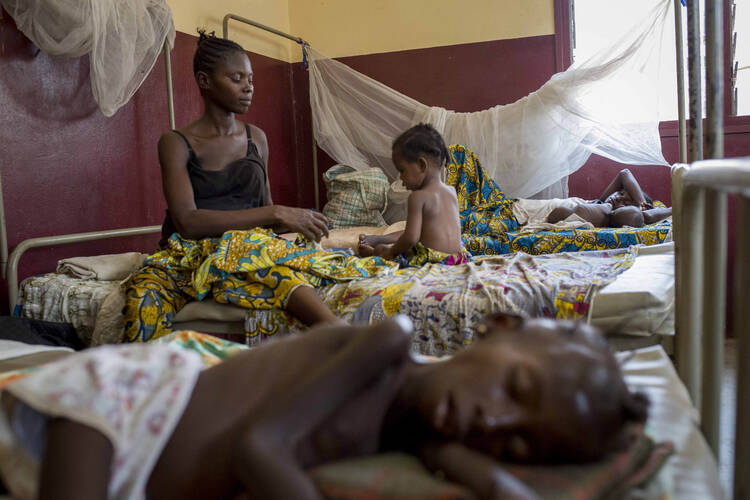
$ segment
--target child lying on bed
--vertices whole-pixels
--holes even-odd
[[[406,230],[386,235],[360,235],[358,249],[359,256],[377,255],[389,259],[398,259],[403,267],[408,266],[420,267],[428,262],[455,265],[467,262],[468,258],[461,241],[461,229],[457,197],[454,189],[444,184],[441,178],[441,173],[450,156],[442,136],[431,125],[419,124],[406,131],[395,140],[392,147],[392,158],[404,186],[411,191],[407,203]]]
[[[420,454],[428,467],[441,470],[452,480],[468,487],[480,498],[534,498],[534,493],[499,467],[493,458],[532,462],[596,460],[621,444],[627,422],[646,420],[647,399],[627,389],[618,365],[603,339],[586,324],[495,314],[484,322],[484,339],[447,361],[421,365],[410,358],[411,325],[404,315],[364,328],[328,326],[246,351],[202,372],[197,354],[166,344],[129,344],[89,349],[42,367],[0,393],[0,471],[14,498],[120,498],[234,498],[243,492],[256,499],[304,499],[321,497],[304,470],[323,463],[397,447]]]
[[[566,204],[568,206],[560,206],[552,210],[547,217],[547,222],[554,223],[564,220],[573,214],[591,223],[596,227],[641,227],[645,224],[657,222],[671,215],[672,209],[664,207],[654,207],[652,202],[642,190],[632,173],[627,169],[622,169],[598,199],[590,202]]]

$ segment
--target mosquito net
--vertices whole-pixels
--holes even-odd
[[[448,144],[457,143],[464,144],[476,152],[487,170],[504,190],[513,197],[529,197],[555,184],[582,166],[592,153],[626,164],[668,165],[662,154],[658,126],[658,82],[660,69],[659,46],[663,42],[664,28],[670,16],[672,0],[654,0],[654,8],[644,20],[636,25],[624,36],[585,61],[577,62],[564,72],[556,74],[538,90],[513,103],[471,113],[460,113],[437,107],[429,107],[384,85],[309,47],[304,47],[309,61],[310,93],[315,138],[319,146],[338,162],[360,170],[375,166],[382,168],[392,180],[397,174],[391,159],[391,143],[400,133],[418,122],[429,122],[442,133]]]
[[[95,99],[104,115],[111,116],[130,99],[150,72],[166,39],[172,48],[175,34],[171,11],[164,0],[0,0],[0,4],[14,19],[19,29],[41,49],[53,55],[79,56],[90,54],[91,87]]]

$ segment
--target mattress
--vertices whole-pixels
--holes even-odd
[[[593,293],[589,302],[589,322],[608,333],[618,332],[614,340],[616,347],[629,348],[633,346],[633,339],[646,344],[660,343],[660,338],[671,338],[673,331],[674,289],[674,253],[672,243],[641,248],[632,267],[620,274],[609,284]],[[371,284],[337,285],[320,290],[321,296],[340,315],[354,322],[371,322],[393,313],[394,306],[388,302],[397,299],[404,302],[401,312],[424,318],[415,350],[424,354],[439,355],[454,351],[471,341],[471,332],[464,324],[474,324],[478,318],[467,318],[472,312],[469,303],[453,305],[441,304],[443,296],[440,292],[449,292],[446,283],[452,286],[451,277],[421,275],[411,293],[399,295],[397,287],[391,287],[392,294],[378,292],[384,287],[376,282]],[[48,274],[29,278],[22,282],[15,314],[20,317],[72,323],[85,343],[90,339],[100,305],[108,294],[117,289],[118,283],[81,280],[58,274]],[[244,335],[248,344],[255,345],[278,333],[287,333],[300,327],[291,316],[281,311],[249,311],[232,306],[207,301],[190,303],[175,316],[175,328],[213,333]],[[527,308],[515,311],[532,315],[543,315],[545,307],[552,307],[555,298],[541,297],[543,290],[538,288],[524,291],[531,296]],[[482,277],[481,272],[474,278],[477,285],[474,296],[486,295],[504,284],[503,279]],[[513,308],[502,295],[489,296],[490,303],[499,308]],[[534,258],[536,262],[552,262],[556,259],[565,258],[564,253]],[[455,330],[459,333],[448,339],[442,332]],[[570,254],[572,259],[586,259],[585,254]],[[408,276],[403,279],[403,286],[408,286],[413,277]],[[529,258],[518,253],[517,259]],[[462,300],[473,297],[464,293]]]
[[[673,498],[683,500],[724,499],[721,487],[720,477],[716,461],[698,426],[699,416],[665,351],[660,345],[632,351],[632,356],[623,366],[623,371],[627,385],[632,389],[645,393],[651,401],[647,426],[647,431],[655,441],[671,441],[675,447],[675,454],[669,460],[660,474],[660,478],[667,486],[666,490],[673,493]],[[631,353],[620,353],[623,359],[631,355]],[[651,494],[644,498],[654,498]]]
[[[662,343],[670,351],[674,334],[675,281],[674,276],[674,243],[665,243],[658,245],[640,247],[638,257],[632,267],[621,274],[611,283],[599,290],[592,302],[589,322],[611,336],[616,347],[635,347],[643,343]]]

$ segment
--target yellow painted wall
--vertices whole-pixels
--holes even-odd
[[[208,32],[215,31],[218,36],[222,36],[222,19],[228,13],[239,15],[288,33],[290,29],[289,4],[288,0],[167,0],[167,4],[172,9],[176,30],[196,36],[196,28],[206,28]],[[298,45],[293,42],[239,22],[230,19],[229,24],[229,37],[243,46],[246,50],[288,62],[292,60],[292,47]]]
[[[291,30],[328,56],[337,57],[505,39],[554,34],[553,0],[288,0]]]
[[[229,12],[249,18],[293,35],[302,37],[322,52],[332,57],[339,57],[551,34],[554,30],[553,0],[166,0],[174,14],[176,30],[195,35],[196,27],[204,27],[220,35],[223,16]],[[247,50],[285,61],[299,61],[302,56],[297,44],[234,21],[230,21],[229,35]]]

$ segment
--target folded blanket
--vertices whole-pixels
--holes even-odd
[[[78,278],[85,279],[105,281],[122,280],[141,267],[146,255],[138,252],[127,252],[127,253],[103,255],[87,257],[75,257],[59,260],[56,272]]]

